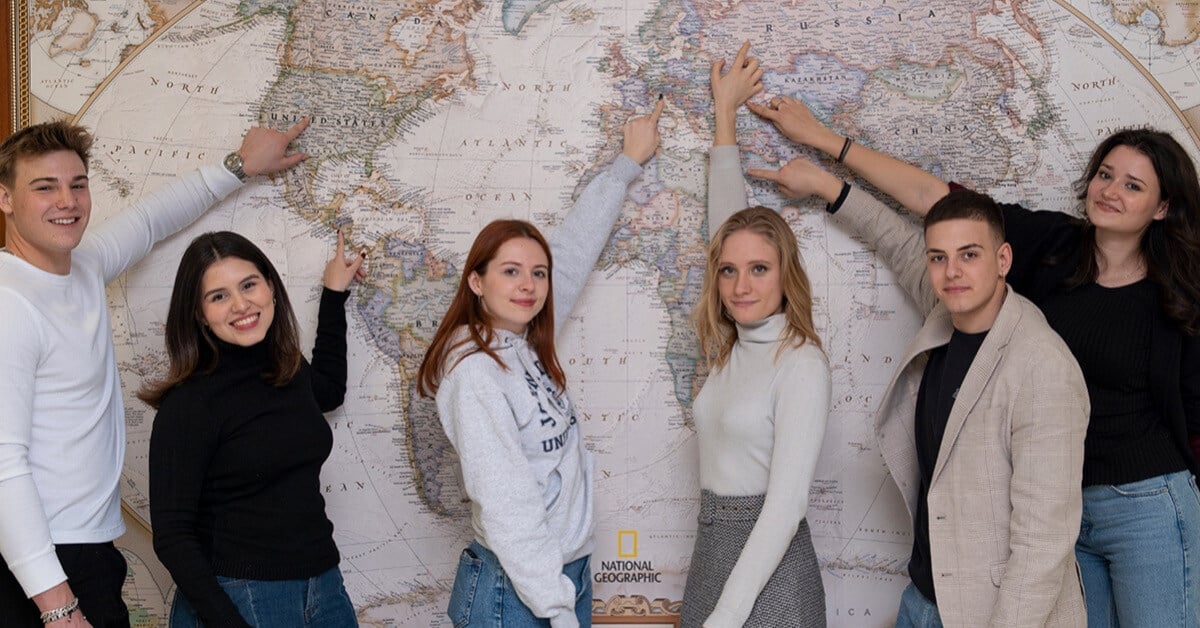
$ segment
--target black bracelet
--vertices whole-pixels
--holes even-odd
[[[837,212],[846,199],[851,190],[851,184],[844,181],[840,192],[837,198],[832,202],[827,204],[825,210],[828,214],[833,214]]]
[[[843,163],[845,158],[852,143],[852,139],[847,136],[842,147],[840,152],[836,160],[837,163]]]

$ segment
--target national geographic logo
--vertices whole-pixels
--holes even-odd
[[[636,530],[620,530],[617,534],[617,550],[618,560],[600,561],[600,569],[596,571],[593,577],[595,583],[662,583],[662,573],[654,569],[652,562],[648,560],[638,560],[638,534]]]

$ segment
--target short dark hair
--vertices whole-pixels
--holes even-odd
[[[1004,242],[1006,237],[1004,215],[998,204],[988,195],[967,189],[955,189],[935,203],[924,217],[924,227],[926,231],[932,225],[945,221],[957,219],[976,220],[986,222],[999,242]]]
[[[302,356],[299,346],[298,326],[282,279],[268,257],[248,239],[236,233],[223,231],[202,234],[191,242],[182,256],[172,291],[165,328],[165,343],[169,360],[168,373],[162,380],[146,384],[138,393],[138,397],[153,407],[158,408],[163,396],[172,388],[198,372],[208,373],[216,369],[220,360],[219,348],[203,321],[202,308],[202,281],[205,273],[211,265],[225,258],[241,259],[253,264],[273,289],[275,301],[274,318],[264,341],[268,343],[270,360],[269,370],[262,374],[265,380],[276,386],[288,385],[299,369]]]
[[[15,164],[20,157],[34,157],[62,150],[67,150],[77,153],[87,170],[91,148],[95,139],[84,127],[72,124],[65,120],[59,120],[32,125],[21,130],[8,137],[0,146],[0,185],[13,186],[15,179]]]

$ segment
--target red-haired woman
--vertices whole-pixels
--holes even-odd
[[[462,552],[448,611],[455,625],[576,627],[590,625],[591,587],[588,564],[593,545],[593,465],[579,434],[574,406],[566,393],[565,376],[554,351],[554,337],[580,293],[624,201],[627,188],[658,146],[657,122],[662,109],[662,100],[653,114],[630,121],[625,127],[623,155],[589,184],[548,243],[532,224],[514,219],[491,222],[477,236],[466,259],[465,270],[453,300],[427,352],[418,375],[418,391],[435,395],[442,427],[459,455],[465,490],[470,499],[475,540]]]

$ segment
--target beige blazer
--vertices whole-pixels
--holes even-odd
[[[1083,448],[1090,407],[1083,376],[1068,348],[1033,303],[1009,289],[997,318],[970,367],[952,408],[928,492],[931,556],[938,610],[947,627],[1008,626],[1086,626],[1086,614],[1082,586],[1073,550],[1080,526]],[[874,423],[881,454],[913,517],[920,483],[914,428],[916,397],[930,349],[949,343],[953,329],[949,313],[935,296],[926,273],[923,230],[861,190],[853,189],[835,217],[855,230],[897,274],[900,283],[928,317],[911,344],[883,398]]]

